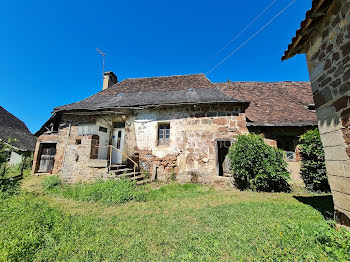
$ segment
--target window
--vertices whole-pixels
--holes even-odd
[[[79,124],[78,125],[78,135],[92,135],[96,134],[96,124],[94,123],[81,123]]]
[[[290,161],[294,161],[296,160],[296,156],[295,152],[291,151],[285,151],[285,157],[288,162],[288,160]]]
[[[158,145],[169,145],[170,141],[170,124],[159,124],[158,129]]]
[[[125,128],[125,122],[115,122],[114,124],[113,122],[113,127],[116,128]]]
[[[99,131],[102,132],[107,133],[107,131],[108,129],[104,127],[100,126],[99,127]]]

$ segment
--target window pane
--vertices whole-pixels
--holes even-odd
[[[81,123],[79,124],[78,125],[78,135],[92,135],[96,134],[96,124],[94,123]]]

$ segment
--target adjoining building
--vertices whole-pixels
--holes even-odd
[[[328,177],[333,197],[336,216],[339,222],[350,226],[350,104],[350,0],[313,0],[311,9],[307,11],[305,20],[301,22],[301,27],[297,30],[296,34],[281,60],[289,59],[297,54],[305,53],[307,61],[313,95],[321,138],[324,147]]]
[[[10,158],[8,162],[11,165],[15,165],[21,163],[23,157],[28,157],[34,152],[36,143],[36,139],[28,129],[26,125],[20,120],[16,117],[0,106],[0,141],[7,144],[12,148]]]
[[[256,82],[220,83],[214,84],[202,74],[128,79],[118,82],[116,76],[111,72],[105,72],[103,90],[88,98],[75,103],[55,108],[51,117],[36,134],[39,136],[34,156],[33,173],[48,172],[61,174],[63,180],[68,183],[110,177],[122,172],[132,172],[135,162],[142,172],[136,176],[141,178],[143,174],[162,180],[176,179],[181,182],[196,182],[220,185],[229,183],[229,169],[226,157],[229,148],[237,135],[253,132],[264,134],[267,142],[285,149],[287,158],[292,162],[298,162],[296,143],[299,135],[305,131],[316,126],[316,119],[312,104],[312,93],[306,88],[310,84],[305,82],[255,83]],[[51,162],[48,166],[40,166],[44,154],[46,159],[49,151]],[[302,92],[294,92],[304,87]]]

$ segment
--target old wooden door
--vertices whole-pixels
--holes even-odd
[[[44,145],[42,149],[40,160],[39,168],[38,172],[44,172],[49,173],[53,170],[54,164],[54,160],[56,152],[56,145],[54,144],[50,145]]]

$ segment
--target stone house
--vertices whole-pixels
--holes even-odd
[[[301,22],[301,27],[297,30],[296,34],[281,60],[289,59],[297,54],[305,53],[307,61],[320,133],[325,152],[326,164],[330,186],[332,191],[336,216],[339,221],[344,224],[350,225],[350,120],[350,0],[313,0],[312,7],[306,14],[305,20]]]
[[[7,144],[12,148],[10,157],[8,163],[11,165],[15,165],[21,163],[23,157],[27,157],[31,155],[34,151],[36,143],[36,139],[23,122],[15,116],[0,106],[0,141],[1,141]]]
[[[292,162],[296,160],[296,138],[307,129],[316,127],[316,117],[311,105],[312,99],[309,82],[257,83],[253,82],[219,83],[214,84],[202,74],[162,77],[128,79],[118,82],[116,76],[111,72],[105,72],[103,90],[88,98],[75,103],[55,108],[52,116],[36,134],[39,136],[34,157],[33,173],[49,172],[62,174],[62,179],[68,183],[108,177],[119,172],[119,168],[131,173],[135,162],[143,173],[135,177],[140,178],[147,172],[151,179],[168,180],[173,178],[181,182],[197,182],[218,185],[230,183],[226,155],[236,136],[250,132],[263,133],[269,143],[286,149]],[[42,155],[52,160],[50,165],[42,164]],[[285,106],[279,106],[282,100]],[[300,93],[300,86],[305,90]]]

